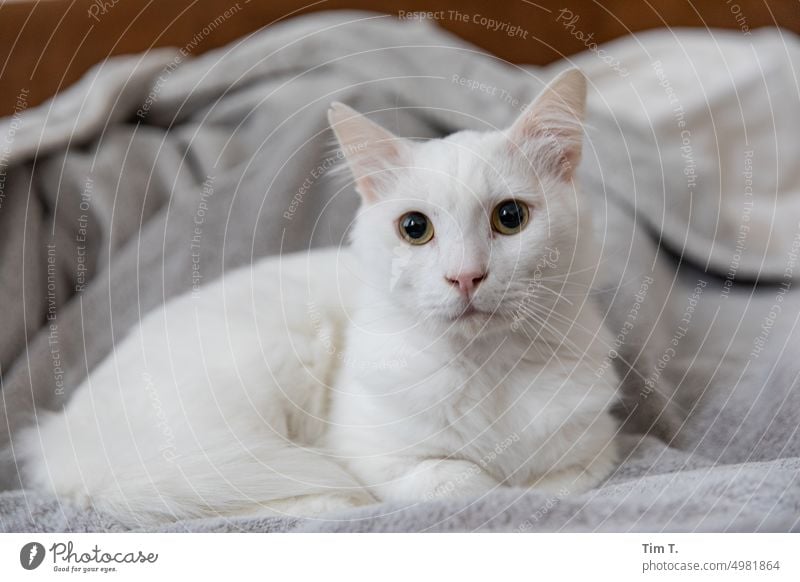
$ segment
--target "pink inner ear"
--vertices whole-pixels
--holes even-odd
[[[529,158],[529,162],[536,162],[567,180],[571,178],[580,160],[583,135],[582,119],[584,114],[586,93],[586,80],[582,73],[576,69],[570,69],[560,74],[544,89],[540,95],[520,116],[511,127],[510,136],[515,145]]]
[[[337,103],[332,106],[329,115],[329,120],[355,180],[356,189],[366,202],[374,202],[379,198],[381,187],[388,180],[391,169],[399,167],[405,163],[407,142],[347,106]]]
[[[580,161],[582,141],[582,129],[579,125],[575,131],[549,131],[550,136],[549,140],[553,148],[557,153],[557,163],[558,170],[565,179],[570,180]]]
[[[376,202],[381,196],[381,192],[386,189],[391,181],[393,170],[407,164],[406,156],[404,154],[402,139],[393,136],[374,141],[365,140],[363,149],[357,151],[351,150],[349,154],[345,150],[345,155],[355,180],[356,189],[365,201],[371,203]]]
[[[533,114],[524,119],[524,123],[516,123],[511,134],[512,146],[518,156],[521,152],[527,159],[529,163],[541,166],[567,180],[571,179],[575,169],[580,161],[583,132],[580,123],[574,118],[546,119]]]

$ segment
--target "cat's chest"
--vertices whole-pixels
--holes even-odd
[[[541,424],[542,418],[568,407],[573,384],[570,375],[575,369],[556,358],[546,362],[532,360],[524,347],[502,344],[474,349],[445,349],[405,350],[399,360],[387,360],[388,354],[399,352],[384,348],[374,341],[369,352],[374,356],[371,363],[349,362],[356,382],[368,396],[371,408],[389,425],[406,428],[407,434],[448,437],[462,443],[485,439],[485,433],[497,430],[503,433],[491,436],[500,441],[526,430],[532,422]]]
[[[445,349],[427,349],[406,353],[395,369],[371,372],[370,385],[381,384],[387,386],[390,392],[403,392],[407,406],[426,406],[436,403],[446,404],[454,410],[472,409],[487,404],[506,407],[526,398],[532,386],[564,381],[572,369],[557,358],[543,361],[530,357],[529,345],[512,345],[507,342],[493,345],[489,344],[470,349],[454,347]]]
[[[440,343],[431,349],[419,349],[412,342],[358,333],[353,336],[334,400],[333,420],[336,425],[334,440],[338,446],[373,455],[394,455],[399,451],[424,458],[469,460],[482,470],[509,484],[525,484],[549,462],[554,462],[569,444],[556,435],[588,409],[594,415],[603,408],[611,393],[609,387],[594,387],[597,381],[591,363],[564,353],[544,358],[527,343],[518,345],[501,342],[469,346],[476,349],[453,349]]]

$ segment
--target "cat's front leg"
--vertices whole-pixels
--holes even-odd
[[[528,485],[533,489],[561,495],[575,495],[583,493],[595,488],[611,475],[618,465],[618,454],[616,445],[613,441],[585,465],[575,465],[551,471],[544,475],[531,481]]]
[[[451,497],[477,497],[500,486],[500,482],[489,474],[477,464],[467,460],[457,459],[426,459],[415,457],[382,457],[360,465],[356,470],[369,489],[380,499],[386,501],[426,501]]]

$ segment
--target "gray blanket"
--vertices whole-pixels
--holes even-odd
[[[149,309],[226,271],[269,254],[338,244],[358,201],[319,171],[332,150],[324,113],[332,99],[346,102],[406,137],[428,138],[463,129],[505,126],[566,62],[544,69],[514,67],[486,55],[424,22],[404,22],[368,13],[326,13],[272,26],[222,49],[190,59],[191,47],[108,60],[89,72],[79,84],[45,105],[26,111],[25,92],[19,92],[19,113],[0,122],[0,301],[3,307],[0,364],[2,383],[0,529],[7,531],[121,531],[108,517],[21,489],[13,450],[14,432],[35,420],[36,410],[59,409],[79,382]],[[173,524],[167,531],[783,531],[800,530],[800,375],[799,293],[791,284],[799,250],[800,122],[793,66],[800,62],[798,40],[784,32],[762,32],[746,37],[737,34],[681,31],[647,34],[589,50],[574,60],[591,78],[589,126],[579,180],[595,204],[605,279],[594,293],[612,328],[626,395],[620,409],[624,462],[603,486],[581,496],[563,497],[510,488],[476,499],[435,500],[404,509],[384,503],[316,520],[223,518]]]

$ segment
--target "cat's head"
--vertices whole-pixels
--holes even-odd
[[[445,138],[421,142],[400,138],[346,106],[333,103],[328,116],[363,201],[352,231],[352,243],[365,271],[363,275],[371,287],[386,294],[386,300],[404,308],[424,322],[448,329],[475,332],[503,323],[513,326],[519,317],[536,318],[566,294],[561,284],[570,270],[586,268],[585,260],[575,260],[580,251],[579,232],[584,228],[572,179],[581,154],[586,86],[584,75],[574,68],[559,75],[508,129],[487,132],[463,131]]]

